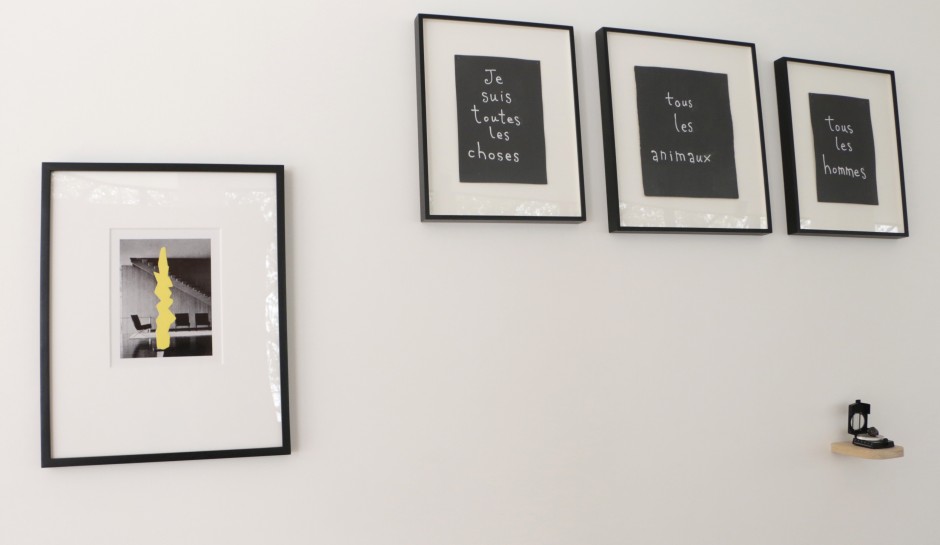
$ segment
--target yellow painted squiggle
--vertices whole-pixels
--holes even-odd
[[[169,275],[169,267],[166,255],[166,247],[161,247],[158,264],[158,272],[153,273],[156,279],[156,285],[154,293],[160,300],[156,306],[158,313],[156,320],[156,341],[158,350],[164,350],[169,347],[170,341],[169,328],[176,320],[176,316],[169,310],[173,303],[171,286],[173,285]]]

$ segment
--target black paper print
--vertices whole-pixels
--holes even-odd
[[[635,71],[642,172],[644,192],[646,196],[714,198],[738,199],[733,128],[727,74],[668,68],[635,66]]]
[[[455,61],[460,182],[538,184],[547,184],[540,61],[497,57],[455,55]]]
[[[827,202],[878,205],[875,163],[875,150],[869,100],[845,96],[809,93],[809,101],[815,153],[817,198],[819,202]]]

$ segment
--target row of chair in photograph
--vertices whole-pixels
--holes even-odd
[[[191,325],[189,313],[177,313],[173,328],[175,330],[187,330],[204,328],[205,329],[211,329],[211,324],[208,313],[194,313],[195,321]],[[131,319],[136,330],[139,331],[155,331],[153,319],[146,323],[142,323],[138,315],[132,314]]]

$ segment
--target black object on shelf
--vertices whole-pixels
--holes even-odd
[[[871,411],[870,404],[861,402],[861,400],[856,400],[856,402],[849,405],[848,414],[848,433],[854,436],[852,443],[861,447],[873,449],[881,449],[895,447],[894,442],[880,435],[876,427],[869,427],[868,422],[868,417]]]

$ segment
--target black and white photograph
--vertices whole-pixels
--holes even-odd
[[[139,238],[121,238],[119,242],[120,312],[120,330],[121,358],[135,358],[209,356],[213,354],[212,280],[211,238],[171,238],[161,239]]]
[[[894,71],[785,57],[775,61],[775,68],[786,200],[788,234],[902,238],[909,235],[908,228],[895,78]]]
[[[623,29],[602,28],[596,32],[610,232],[672,232],[768,234],[771,230],[768,184],[754,44]]]
[[[421,14],[415,19],[418,93],[420,203],[421,221],[501,221],[580,222],[586,219],[573,31],[571,26]]]

